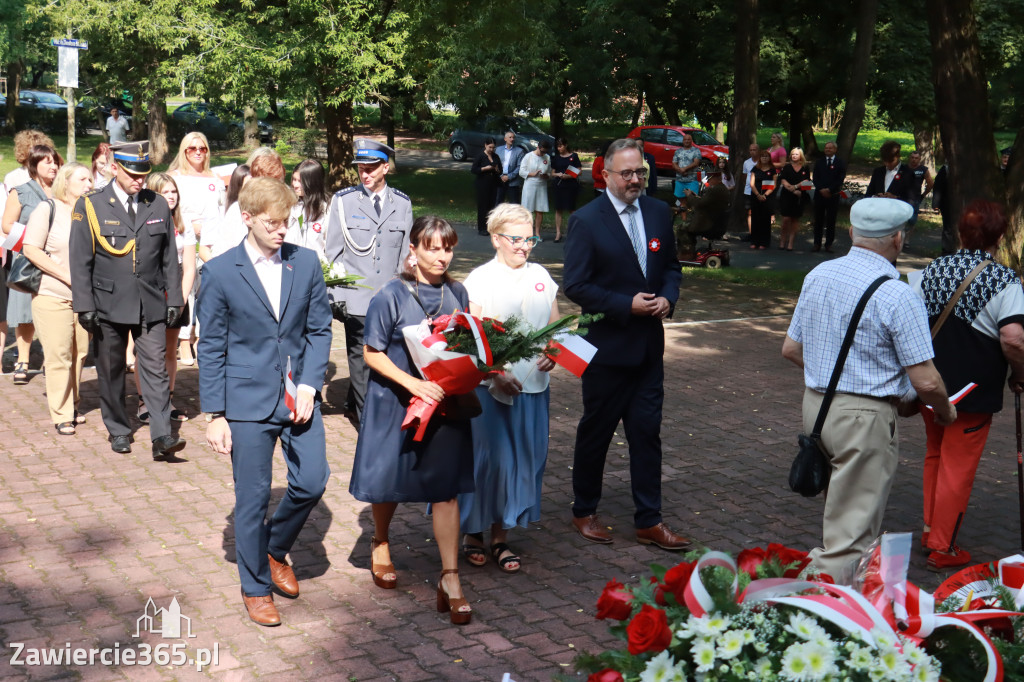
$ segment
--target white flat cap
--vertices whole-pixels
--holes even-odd
[[[889,198],[872,197],[859,200],[852,205],[850,213],[850,220],[855,234],[864,237],[884,237],[899,231],[902,227],[913,215],[913,209],[910,204],[901,200]]]

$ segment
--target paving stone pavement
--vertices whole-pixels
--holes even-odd
[[[370,508],[346,492],[357,434],[336,407],[348,385],[341,336],[337,331],[324,411],[332,478],[291,555],[303,593],[295,600],[276,598],[285,624],[271,630],[247,621],[241,602],[233,547],[231,462],[205,446],[205,422],[199,414],[196,368],[181,368],[176,403],[194,418],[179,430],[189,443],[177,464],[150,462],[148,428],[140,426],[131,455],[111,453],[99,414],[95,370],[86,370],[83,394],[88,421],[74,438],[57,436],[47,418],[42,374],[21,388],[0,376],[2,466],[0,470],[0,679],[246,680],[272,676],[279,680],[500,680],[506,671],[518,682],[571,674],[574,654],[614,644],[606,624],[594,619],[595,600],[608,579],[642,580],[650,563],[672,563],[672,554],[638,544],[632,539],[627,447],[620,429],[609,453],[601,515],[616,539],[611,546],[590,545],[569,529],[572,445],[580,410],[579,381],[561,370],[554,371],[551,395],[551,442],[542,521],[510,535],[524,562],[519,575],[502,575],[492,561],[480,570],[463,564],[463,584],[475,610],[471,625],[455,627],[433,607],[439,562],[423,505],[401,505],[393,526],[393,556],[399,576],[399,590],[375,589],[369,577]],[[801,373],[779,356],[793,297],[748,287],[685,281],[677,317],[667,327],[663,478],[666,522],[704,546],[732,552],[774,541],[809,550],[819,538],[822,500],[796,497],[785,485],[800,420]],[[995,421],[961,533],[961,544],[983,562],[1014,553],[1019,546],[1013,403]],[[219,661],[198,673],[193,665],[11,665],[15,641],[29,648],[113,648],[139,651],[142,645],[179,644],[189,658],[215,646]],[[886,531],[920,530],[923,426],[914,418],[901,423],[901,463],[886,515]],[[175,599],[195,636],[167,637],[136,629],[150,599],[161,609]],[[935,589],[939,577],[924,570],[925,556],[915,548],[910,577],[925,589]],[[285,484],[283,464],[276,462],[273,505],[280,499]],[[478,247],[477,256],[459,261],[461,275],[488,254]],[[459,226],[469,240],[471,226]]]

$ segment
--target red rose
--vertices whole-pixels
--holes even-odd
[[[752,579],[757,579],[757,569],[767,558],[767,554],[765,550],[761,548],[755,548],[751,549],[746,549],[741,551],[737,558],[738,568],[743,571],[749,574]]]
[[[789,548],[777,543],[770,543],[767,549],[767,553],[769,557],[773,556],[777,558],[780,565],[784,567],[794,563],[797,565],[784,572],[784,577],[796,577],[810,562],[807,552]]]
[[[645,603],[638,614],[636,614],[627,626],[628,652],[634,656],[649,651],[657,653],[667,648],[671,641],[672,634],[669,628],[666,613]]]
[[[613,619],[621,621],[629,618],[632,612],[632,595],[626,591],[623,585],[612,579],[606,585],[597,602],[597,619]]]
[[[587,678],[587,682],[623,682],[623,677],[618,671],[608,668],[592,674]]]
[[[451,315],[446,314],[438,317],[434,318],[432,326],[434,332],[444,331],[451,322]]]
[[[659,585],[654,597],[659,605],[667,605],[662,594],[665,592],[671,593],[675,597],[676,603],[682,605],[684,601],[685,588],[689,581],[695,566],[695,563],[682,562],[666,572],[663,583]]]

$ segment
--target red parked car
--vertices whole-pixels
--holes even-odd
[[[728,147],[719,143],[714,137],[702,129],[684,126],[640,126],[632,130],[627,137],[643,139],[645,152],[652,154],[655,158],[657,168],[659,172],[673,173],[672,158],[676,150],[682,146],[683,134],[690,134],[696,147],[700,150],[703,160],[700,165],[701,170],[712,170],[718,156],[728,156]]]

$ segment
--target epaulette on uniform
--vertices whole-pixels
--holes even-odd
[[[99,193],[103,190],[103,188],[99,188],[97,189],[93,189],[86,192],[81,196],[90,197]]]
[[[354,185],[340,190],[334,194],[334,197],[340,197],[353,192],[361,190],[361,185]]]
[[[406,194],[399,190],[393,187],[391,187],[392,192],[399,197],[411,202],[411,198]]]

